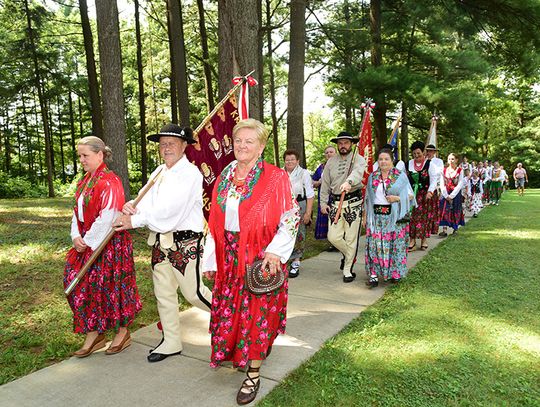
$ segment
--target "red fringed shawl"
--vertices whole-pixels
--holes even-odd
[[[118,176],[108,168],[103,162],[92,175],[88,173],[78,182],[75,198],[74,210],[78,224],[79,232],[83,237],[90,228],[96,219],[104,208],[104,200],[111,196],[112,202],[108,209],[114,209],[121,211],[125,199],[122,183]],[[81,194],[83,193],[84,223],[79,222],[78,201]]]
[[[238,263],[238,275],[242,277],[245,273],[245,265],[253,262],[261,252],[265,250],[276,234],[279,227],[280,219],[282,214],[293,208],[293,201],[289,177],[283,169],[262,161],[260,163],[261,169],[260,176],[245,199],[240,201],[239,210],[240,238],[237,257]],[[216,257],[219,276],[223,270],[225,256],[224,249],[224,237],[225,211],[218,202],[218,189],[225,187],[226,189],[235,187],[232,183],[232,176],[234,172],[227,167],[219,177],[214,187],[212,202],[209,220],[209,228],[216,244]]]

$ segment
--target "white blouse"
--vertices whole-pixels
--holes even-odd
[[[111,190],[109,194],[105,194],[102,198],[102,209],[99,216],[95,220],[91,227],[84,236],[83,240],[87,246],[94,250],[100,245],[107,235],[112,229],[112,224],[119,212],[112,208],[113,200],[113,194]],[[73,214],[71,225],[71,235],[72,241],[76,238],[81,236],[79,232],[76,215]],[[84,223],[84,212],[83,208],[84,196],[82,193],[77,201],[78,209],[79,221]]]
[[[297,232],[296,221],[299,217],[299,206],[293,198],[293,208],[281,215],[278,231],[268,246],[265,251],[279,256],[282,263],[287,262],[294,248]],[[239,216],[240,195],[235,188],[230,187],[228,193],[225,214],[225,230],[236,232],[241,231]],[[216,271],[217,267],[215,241],[210,232],[208,232],[204,248],[203,263],[203,271]]]

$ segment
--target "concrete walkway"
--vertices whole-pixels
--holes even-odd
[[[229,367],[222,367],[216,370],[209,367],[210,339],[208,332],[209,314],[193,308],[181,313],[182,333],[184,348],[182,355],[171,357],[159,363],[149,363],[145,360],[149,350],[159,342],[161,335],[155,324],[132,333],[133,344],[119,355],[106,356],[102,350],[84,359],[71,358],[4,385],[0,387],[0,406],[18,407],[27,406],[113,406],[117,407],[156,406],[190,406],[205,407],[234,406],[236,394],[245,374]],[[279,336],[274,345],[272,354],[261,369],[262,381],[258,401],[292,371],[318,351],[324,342],[336,334],[367,307],[375,302],[383,295],[385,283],[374,289],[366,288],[363,257],[364,239],[359,244],[358,264],[354,267],[358,277],[353,283],[344,284],[339,269],[340,254],[325,252],[303,262],[299,277],[290,281],[287,329],[287,335]],[[409,268],[413,267],[428,251],[416,251],[409,254]],[[429,241],[429,249],[434,247],[443,240],[434,236]]]

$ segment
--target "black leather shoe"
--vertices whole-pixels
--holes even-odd
[[[183,352],[181,351],[178,352],[170,354],[152,353],[149,355],[147,357],[148,362],[158,362],[163,360],[170,356],[177,355],[179,355]]]
[[[356,276],[357,275],[352,275],[350,276],[344,276],[343,278],[343,282],[345,283],[349,283],[354,281]]]

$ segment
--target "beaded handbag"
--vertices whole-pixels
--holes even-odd
[[[262,260],[257,260],[246,267],[245,281],[247,288],[251,293],[259,295],[268,293],[282,286],[285,280],[285,272],[280,268],[277,273],[272,275],[267,269],[262,269]]]

